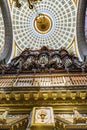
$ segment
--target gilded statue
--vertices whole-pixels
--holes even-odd
[[[7,108],[4,113],[3,112],[0,116],[0,123],[4,123],[3,124],[7,123],[7,118],[9,110],[8,108]]]
[[[84,123],[86,123],[87,119],[87,117],[83,117],[78,111],[76,107],[73,109],[74,115],[73,120],[73,124]]]

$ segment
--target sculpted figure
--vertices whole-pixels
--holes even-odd
[[[83,117],[78,111],[76,107],[73,109],[74,114],[73,123],[73,124],[84,123],[86,123],[87,117]]]
[[[8,107],[2,115],[0,115],[0,122],[4,124],[7,123],[7,118],[9,110]]]

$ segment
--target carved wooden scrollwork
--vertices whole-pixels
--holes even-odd
[[[23,72],[24,73],[28,72],[30,73],[35,72],[39,73],[46,72],[58,73],[59,72],[73,72],[71,71],[76,72],[87,72],[87,63],[85,62],[78,61],[80,60],[72,54],[69,54],[69,52],[63,48],[59,50],[55,50],[49,49],[48,48],[44,46],[45,47],[43,47],[39,50],[31,50],[28,48],[23,51],[20,55],[21,56],[16,57],[13,59],[11,61],[8,65],[5,65],[1,64],[0,67],[0,73],[12,73]]]

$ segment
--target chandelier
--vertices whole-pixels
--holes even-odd
[[[41,0],[27,0],[27,1],[29,4],[29,8],[32,9],[33,9],[34,5],[35,4],[40,1],[43,1]],[[16,5],[19,9],[21,6],[20,0],[15,0],[16,4]]]

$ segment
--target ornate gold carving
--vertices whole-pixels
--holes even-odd
[[[38,100],[39,96],[39,94],[38,93],[34,93],[33,96],[35,100]]]
[[[4,123],[3,124],[7,123],[7,118],[9,110],[8,107],[2,115],[0,115],[0,123]]]
[[[7,101],[9,101],[11,96],[9,95],[11,94],[6,94],[5,96]]]
[[[64,101],[66,98],[66,93],[62,93],[61,96]]]
[[[13,0],[16,1],[16,5],[19,9],[21,6],[21,5],[19,1],[20,0]]]
[[[20,123],[16,124],[16,128],[18,129],[19,128],[19,124]]]
[[[83,98],[83,101],[86,97],[86,92],[80,92],[80,96],[82,100]]]
[[[30,126],[31,130],[33,127],[33,130],[40,129],[38,128],[42,129],[40,128],[44,129],[53,130],[54,126],[55,126],[54,117],[53,111],[52,107],[35,107],[34,109],[33,107],[33,112],[32,116],[31,127]]]
[[[57,93],[52,93],[52,97],[54,101],[55,100],[57,99]]]
[[[73,124],[84,123],[86,123],[87,117],[82,117],[82,116],[78,111],[76,107],[73,109],[74,113]]]
[[[41,110],[38,114],[38,118],[41,119],[41,122],[45,122],[43,121],[47,118],[46,115],[47,117],[47,112],[45,110]]]
[[[43,94],[43,99],[46,100],[48,99],[48,93],[43,93],[42,96]]]
[[[76,97],[76,93],[74,92],[70,94],[71,98],[74,100]]]
[[[7,118],[7,123],[3,124],[0,123],[0,129],[7,129],[5,130],[9,129],[7,130],[13,130],[17,129],[21,130],[23,126],[24,129],[26,129],[29,115],[21,115],[17,114],[19,115],[15,115],[15,119],[14,116],[10,115],[12,116],[8,115]],[[26,121],[27,121],[27,122],[26,123]]]
[[[16,101],[20,100],[21,96],[20,98],[20,94],[15,94],[14,97]]]
[[[26,101],[30,99],[30,94],[28,93],[26,94],[24,94],[24,98]]]

